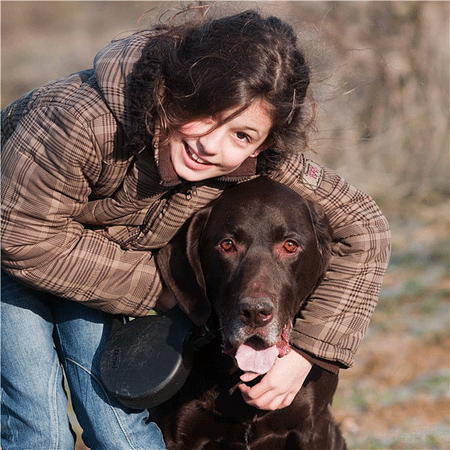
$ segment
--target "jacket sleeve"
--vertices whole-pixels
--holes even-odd
[[[342,367],[350,367],[353,363],[355,354],[367,330],[370,318],[377,303],[379,293],[390,255],[390,231],[387,221],[374,201],[367,195],[351,186],[336,173],[309,160],[302,153],[291,157],[273,177],[305,197],[322,205],[330,221],[334,236],[331,262],[325,278],[321,284],[312,295],[296,320],[291,338],[291,342],[294,346],[322,359],[333,362]]]
[[[68,108],[52,105],[33,109],[22,117],[15,130],[3,143],[2,156],[3,175],[2,184],[3,209],[2,214],[2,267],[10,275],[29,286],[109,312],[136,316],[145,315],[153,305],[161,290],[161,284],[151,251],[127,251],[98,233],[85,227],[73,219],[82,209],[101,170],[102,160],[90,131]]]

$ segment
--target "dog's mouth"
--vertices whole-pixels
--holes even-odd
[[[268,346],[260,336],[253,335],[235,349],[229,342],[225,342],[223,348],[224,352],[234,357],[237,365],[243,372],[251,372],[259,374],[265,374],[270,370],[278,357],[282,357],[289,353],[291,349],[289,342],[290,325],[285,325],[275,345]]]

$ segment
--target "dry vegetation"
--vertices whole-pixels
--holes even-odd
[[[390,221],[393,233],[393,254],[381,297],[368,334],[359,351],[355,367],[342,373],[340,386],[334,407],[351,449],[449,449],[449,441],[449,74],[449,2],[326,2],[258,2],[257,7],[289,19],[297,28],[315,73],[314,94],[318,104],[317,131],[311,137],[311,145],[317,153],[314,158],[337,170],[355,185],[372,195],[378,202]],[[139,26],[136,20],[155,5],[161,10],[179,7],[179,2],[3,2],[2,7],[2,106],[43,82],[90,66],[93,57],[111,38],[147,25],[151,19],[146,14]],[[233,10],[245,6],[255,7],[255,2],[231,2]],[[226,2],[217,2],[222,9]],[[79,441],[77,449],[85,448]]]

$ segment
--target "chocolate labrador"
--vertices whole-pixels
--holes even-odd
[[[338,382],[338,376],[314,365],[303,386],[289,407],[273,411],[260,410],[245,403],[238,387],[242,371],[258,373],[261,378],[269,370],[277,358],[281,358],[290,351],[289,338],[293,322],[307,299],[324,277],[330,256],[331,234],[327,219],[320,208],[283,185],[265,178],[257,178],[226,191],[208,207],[198,212],[173,241],[159,252],[158,265],[166,283],[178,299],[180,306],[197,325],[207,322],[218,330],[218,337],[196,353],[193,369],[187,381],[176,396],[153,412],[163,432],[169,450],[234,449],[269,450],[295,449],[310,450],[341,450],[347,447],[329,408]]]

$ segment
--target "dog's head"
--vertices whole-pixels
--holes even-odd
[[[321,208],[306,200],[285,186],[265,178],[259,178],[226,191],[208,207],[198,212],[171,242],[159,252],[157,261],[164,280],[177,299],[181,308],[198,325],[205,323],[212,311],[218,320],[225,351],[235,356],[241,369],[263,373],[268,370],[267,365],[278,356],[282,356],[289,351],[289,334],[292,322],[306,300],[323,278],[330,258],[331,234],[328,222]]]

